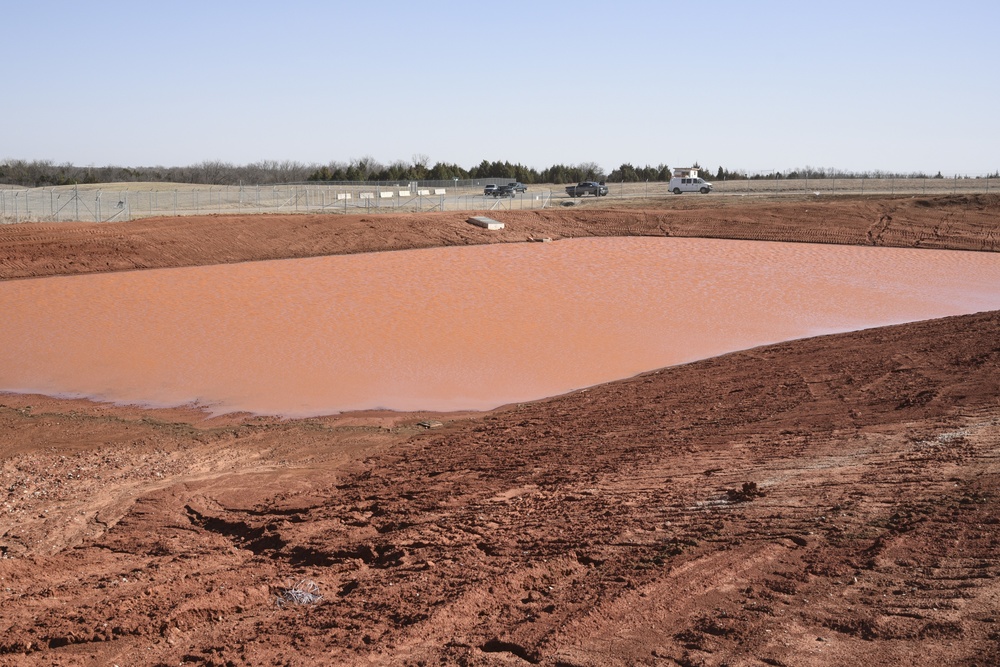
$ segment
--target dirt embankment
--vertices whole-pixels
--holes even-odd
[[[469,213],[357,215],[267,215],[154,218],[122,223],[35,223],[0,227],[0,279],[198,265],[484,243],[522,242],[529,239],[627,235],[699,237],[1000,251],[1000,234],[996,223],[1000,202],[998,194],[934,198],[846,198],[787,201],[746,201],[739,198],[628,201],[628,208],[601,208],[598,199],[575,207],[530,211],[496,211],[488,215],[505,223],[505,230],[489,231],[466,223]]]
[[[152,411],[32,396],[0,395],[0,665],[180,664],[593,665],[990,665],[1000,663],[1000,313],[987,313],[768,346],[652,373],[545,401],[468,414],[359,413],[296,421],[234,415],[213,419],[183,409]],[[460,216],[361,218],[208,218],[107,225],[34,225],[0,229],[2,275],[12,277],[418,247],[422,244],[494,242],[600,234],[665,234],[996,250],[1000,208],[997,200],[945,198],[708,205],[668,210],[580,210],[496,214],[508,227],[499,233],[475,229]],[[323,598],[307,605],[310,590]]]

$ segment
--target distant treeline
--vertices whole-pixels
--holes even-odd
[[[237,165],[216,161],[203,162],[192,166],[180,167],[122,167],[114,166],[96,167],[92,166],[82,167],[69,164],[55,164],[50,161],[34,161],[13,160],[0,163],[0,183],[31,187],[127,182],[162,182],[212,185],[263,184],[279,184],[306,180],[315,170],[315,166],[292,162],[267,161],[245,165]]]
[[[186,167],[86,167],[42,161],[9,160],[0,164],[0,184],[34,187],[126,182],[161,182],[215,185],[262,185],[307,182],[393,182],[471,180],[492,179],[518,181],[528,184],[544,183],[561,184],[592,180],[611,182],[669,181],[672,172],[667,165],[636,167],[626,163],[607,174],[597,163],[583,163],[575,165],[555,165],[540,171],[520,164],[484,160],[470,170],[454,164],[440,162],[430,165],[427,156],[418,155],[410,162],[396,161],[386,165],[368,157],[323,165],[308,165],[292,161],[268,161],[239,165],[218,161],[208,161]],[[902,173],[879,171],[854,172],[828,168],[797,168],[782,172],[749,172],[742,170],[728,170],[721,166],[714,172],[694,164],[706,178],[718,180],[772,179],[945,178],[940,172],[933,176],[920,172]],[[987,178],[1000,178],[998,171]]]
[[[321,167],[309,175],[308,181],[356,182],[363,181],[394,182],[468,180],[489,179],[517,181],[528,184],[541,183],[575,183],[586,180],[615,180],[595,163],[584,163],[576,165],[555,165],[541,171],[523,165],[507,162],[483,160],[479,165],[468,169],[455,164],[439,162],[430,167],[428,160],[419,156],[411,163],[397,161],[385,166],[369,158],[343,163],[334,163]],[[665,164],[655,168],[647,167],[640,171],[644,174],[640,179],[629,165],[622,165],[632,171],[626,180],[638,181],[647,178],[657,178],[664,173],[669,180],[669,171]]]

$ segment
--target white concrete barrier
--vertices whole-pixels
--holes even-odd
[[[434,194],[437,195],[445,195],[447,191],[443,188],[438,188],[440,189],[434,189]]]
[[[428,189],[421,189],[417,191],[418,196],[429,196],[430,194],[430,190]]]
[[[338,200],[348,200],[352,199],[352,197],[351,193],[337,193],[336,198]]]
[[[381,199],[392,198],[394,195],[394,193],[390,191],[391,192],[380,192],[379,194]]]
[[[411,195],[410,191],[408,190],[400,190],[402,191],[398,191],[398,196],[401,197],[410,197]]]
[[[359,198],[362,199],[374,199],[375,197],[375,193],[371,192],[364,192],[359,194]]]
[[[505,228],[504,223],[498,221],[484,216],[476,216],[466,220],[471,224],[490,230],[500,230]]]

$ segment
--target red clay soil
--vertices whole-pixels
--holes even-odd
[[[118,223],[36,223],[3,226],[0,232],[0,279],[185,266],[433,247],[595,236],[673,236],[975,250],[1000,252],[1000,230],[997,225],[1000,195],[975,195],[931,198],[829,198],[798,201],[778,200],[748,200],[738,197],[696,198],[624,201],[609,209],[604,200],[590,200],[571,208],[489,212],[489,216],[506,224],[504,230],[490,231],[467,223],[470,212],[366,215],[225,215],[148,219]]]
[[[778,344],[650,373],[563,396],[477,414],[356,413],[294,421],[237,414],[211,419],[193,409],[155,410],[10,394],[0,396],[0,665],[901,665],[1000,665],[1000,313],[994,312]],[[494,214],[507,228],[493,233],[465,224],[465,214],[367,216],[219,217],[142,221],[117,225],[37,224],[0,228],[0,272],[6,278],[456,244],[615,234],[656,234],[999,250],[1000,199],[984,197],[738,203],[716,201],[655,209],[587,208]]]

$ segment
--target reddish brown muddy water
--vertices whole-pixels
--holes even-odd
[[[986,253],[670,238],[594,238],[542,244],[503,244],[13,281],[0,284],[0,389],[155,406],[198,404],[215,413],[237,411],[298,417],[372,408],[440,411],[487,408],[550,396],[674,364],[788,339],[1000,308],[1000,256]]]

